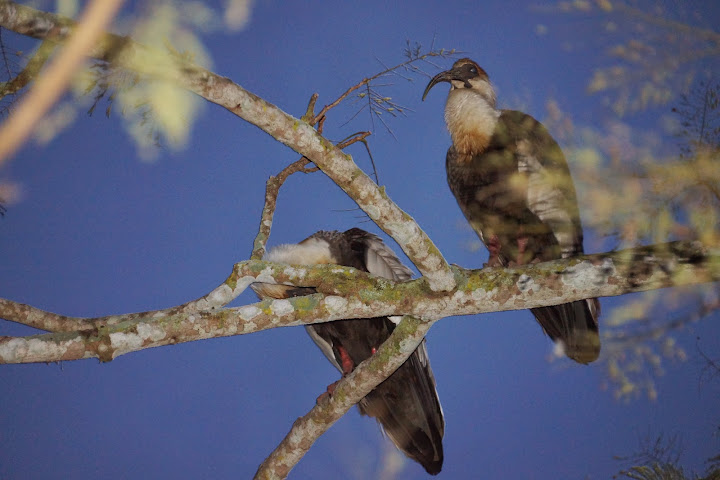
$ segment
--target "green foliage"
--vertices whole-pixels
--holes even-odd
[[[604,102],[619,116],[644,110],[677,101],[678,96],[701,77],[703,70],[702,61],[717,55],[720,50],[720,34],[712,30],[691,25],[692,12],[683,8],[683,3],[672,4],[665,2],[628,2],[617,0],[576,0],[559,2],[560,11],[578,15],[598,14],[604,28],[595,35],[603,42],[608,64],[595,71],[587,86],[588,93],[602,96]],[[688,23],[669,19],[673,18],[688,18]]]

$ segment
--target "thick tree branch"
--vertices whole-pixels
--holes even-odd
[[[351,158],[317,133],[310,125],[291,116],[233,83],[204,70],[198,70],[187,76],[185,85],[195,92],[203,92],[204,98],[224,107],[268,133],[276,139],[309,159],[341,187],[376,224],[397,241],[403,250],[427,279],[433,290],[446,291],[453,288],[453,277],[446,262],[437,248],[411,217],[390,200],[384,189],[379,187],[353,162]]]
[[[142,74],[171,80],[211,102],[220,105],[269,134],[274,138],[309,159],[345,191],[374,222],[397,242],[427,280],[433,291],[448,291],[454,287],[452,272],[439,250],[411,217],[390,200],[383,188],[379,187],[343,152],[313,129],[311,125],[284,112],[274,105],[247,91],[227,78],[219,76],[207,70],[175,58],[176,69],[168,69],[167,62],[157,62],[158,55],[166,55],[117,35],[105,34],[88,55],[105,60],[111,58],[121,65]],[[0,25],[21,34],[44,40],[64,41],[72,30],[70,20],[9,2],[1,2],[0,7]]]
[[[315,287],[321,293],[292,299],[265,301],[250,305],[216,311],[189,311],[159,317],[139,314],[102,318],[95,328],[69,333],[55,333],[19,338],[0,338],[0,363],[44,362],[95,357],[108,361],[127,353],[153,347],[215,337],[245,334],[276,327],[312,324],[342,319],[375,317],[393,315],[414,315],[429,321],[455,315],[464,315],[547,306],[598,296],[612,296],[667,287],[720,281],[720,251],[705,249],[696,242],[677,242],[650,247],[644,247],[606,254],[599,254],[508,269],[501,268],[477,270],[453,269],[458,287],[450,292],[432,292],[424,278],[399,284],[346,267],[336,266],[292,266],[254,261],[240,262],[225,283],[228,297],[255,281]],[[6,312],[28,312],[22,308],[13,310],[13,302],[0,302],[0,316],[10,316]],[[128,318],[118,323],[109,322],[108,318]],[[25,317],[7,318],[25,324]]]

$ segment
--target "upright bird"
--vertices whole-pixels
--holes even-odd
[[[544,126],[534,118],[522,112],[497,109],[495,92],[487,74],[477,63],[468,58],[455,61],[451,69],[440,73],[430,80],[423,94],[423,101],[431,88],[441,82],[449,82],[450,88],[445,109],[445,121],[453,141],[446,155],[447,179],[451,190],[469,223],[489,250],[488,266],[512,266],[575,256],[583,253],[583,236],[575,190],[563,152]],[[553,306],[530,309],[552,341],[560,342],[567,356],[580,363],[589,363],[597,359],[600,349],[598,330],[599,303],[596,298]]]
[[[421,464],[429,474],[435,475],[441,471],[443,459],[444,418],[426,348],[425,339],[412,354],[394,373],[359,402],[358,407],[361,414],[376,418],[389,438],[405,455]],[[282,245],[273,248],[264,256],[265,260],[281,263],[310,265],[317,264],[335,264],[348,266],[396,281],[411,279],[412,273],[383,242],[378,236],[357,228],[344,231],[319,231],[298,244]],[[312,339],[330,361],[345,377],[361,362],[371,356],[392,333],[400,317],[381,317],[364,319],[352,319],[309,325],[307,331]],[[315,288],[257,283],[252,287],[261,298],[286,298],[314,293]]]

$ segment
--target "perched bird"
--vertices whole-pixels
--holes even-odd
[[[376,418],[389,438],[405,455],[421,464],[429,474],[435,475],[441,471],[443,459],[444,418],[424,340],[413,353],[394,373],[359,402],[358,407],[361,414]],[[383,242],[378,236],[357,228],[344,231],[319,231],[298,244],[282,245],[273,248],[264,256],[264,260],[281,263],[309,265],[318,264],[335,264],[348,266],[396,281],[411,279],[412,273]],[[330,361],[345,377],[360,363],[371,356],[390,335],[401,317],[381,317],[375,318],[342,320],[306,326],[309,335]],[[315,288],[257,283],[252,287],[261,298],[286,298],[314,293]]]
[[[455,62],[451,69],[440,73],[430,80],[423,94],[423,101],[431,88],[441,82],[449,82],[450,88],[445,109],[445,121],[453,142],[446,155],[446,167],[448,184],[467,220],[489,250],[488,266],[513,266],[575,256],[583,253],[583,236],[575,190],[563,152],[544,126],[534,118],[522,112],[497,109],[495,92],[486,72],[473,60],[465,58]],[[548,336],[555,342],[560,342],[567,356],[580,363],[589,363],[597,359],[600,349],[598,330],[599,303],[596,298],[548,307],[532,308],[532,312]]]

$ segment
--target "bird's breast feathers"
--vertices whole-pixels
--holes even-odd
[[[455,89],[450,92],[446,105],[445,112],[446,124],[452,138],[454,146],[459,153],[481,152],[487,147],[493,134],[498,120],[499,112],[492,108],[483,97],[476,92],[466,89]]]

